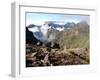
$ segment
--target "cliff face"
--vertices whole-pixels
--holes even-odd
[[[32,32],[28,30],[27,26],[26,28],[26,44],[37,44],[38,42],[42,43],[42,42],[35,38]]]

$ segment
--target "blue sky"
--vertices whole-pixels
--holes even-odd
[[[41,25],[46,21],[55,21],[68,22],[72,22],[77,23],[81,21],[86,21],[89,25],[90,19],[91,18],[87,15],[74,15],[70,14],[72,15],[68,14],[57,14],[43,13],[26,13],[26,26],[30,24]]]

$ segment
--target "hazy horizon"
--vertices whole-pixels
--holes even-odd
[[[26,13],[26,26],[31,25],[29,24],[41,25],[46,21],[52,21],[65,22],[63,23],[68,22],[72,22],[77,23],[81,21],[85,21],[89,24],[90,23],[90,19],[89,15],[81,15],[67,14],[61,14],[47,13],[33,13],[30,12]]]

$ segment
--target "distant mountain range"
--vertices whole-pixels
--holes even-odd
[[[73,22],[70,23],[70,22],[63,24],[58,24],[56,21],[56,23],[52,21],[48,21],[46,22],[42,25],[40,25],[30,24],[30,25],[26,27],[26,31],[28,34],[26,37],[26,38],[30,38],[29,37],[31,35],[32,38],[31,38],[35,43],[35,41],[39,41],[46,44],[52,42],[52,41],[58,43],[56,44],[61,44],[61,41],[66,42],[64,44],[68,42],[61,40],[61,37],[63,40],[63,37],[66,41],[67,37],[70,41],[72,39],[71,35],[72,36],[76,37],[74,36],[76,35],[85,37],[84,36],[86,37],[86,40],[89,35],[89,25],[84,21],[82,21],[76,24]],[[30,34],[29,36],[29,31],[30,33]],[[64,35],[65,33],[65,37]],[[77,38],[76,40],[78,40]]]
[[[66,22],[60,22],[50,21],[46,21],[43,25],[39,25],[31,24],[26,27],[31,28],[36,27],[40,28],[41,26],[43,28],[45,25],[47,30],[47,28],[50,29],[51,28],[61,31],[67,28],[71,28],[75,26],[75,23],[74,22],[70,22],[64,23]]]

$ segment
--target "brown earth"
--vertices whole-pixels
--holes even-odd
[[[26,67],[33,67],[48,66],[53,66],[68,65],[76,65],[85,64],[89,64],[90,60],[89,62],[89,49],[85,48],[79,48],[67,49],[61,50],[56,48],[56,49],[45,47],[47,46],[39,46],[28,44],[26,44]]]

